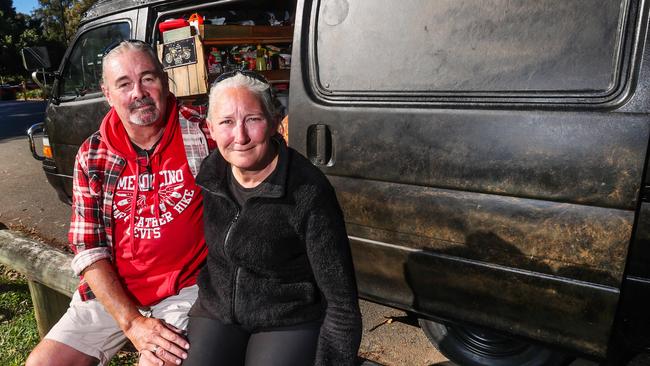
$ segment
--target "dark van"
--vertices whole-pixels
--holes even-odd
[[[347,0],[249,1],[99,1],[86,15],[59,68],[44,127],[51,154],[43,159],[44,170],[63,200],[69,200],[74,155],[81,142],[97,128],[108,107],[99,89],[102,49],[119,39],[138,38],[158,47],[163,58],[171,39],[160,32],[160,23],[199,14],[205,21],[195,39],[198,69],[205,68],[205,86],[215,77],[209,55],[217,48],[222,67],[252,67],[244,54],[259,45],[282,55],[282,68],[263,71],[285,97],[289,115],[288,142],[324,171],[336,189],[345,217],[362,298],[413,313],[430,340],[450,359],[461,365],[562,365],[576,355],[620,366],[650,349],[650,178],[646,177],[650,125],[650,55],[647,51],[649,3],[641,0],[483,0],[351,1]],[[182,99],[198,105],[205,103],[205,92],[190,92]],[[179,92],[187,82],[172,68],[169,75]]]

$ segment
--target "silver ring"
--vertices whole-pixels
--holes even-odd
[[[155,354],[156,354],[157,351],[159,347],[159,345],[154,345],[153,350],[152,348],[152,353]]]

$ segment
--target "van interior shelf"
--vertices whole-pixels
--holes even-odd
[[[254,26],[232,25],[200,25],[200,33],[204,46],[240,44],[254,44],[291,43],[293,39],[293,26]]]

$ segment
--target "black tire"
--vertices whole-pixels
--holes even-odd
[[[646,366],[650,365],[650,352],[646,352],[648,353],[643,353],[635,356],[627,365],[628,366]]]
[[[561,366],[567,364],[567,357],[560,353],[535,345],[481,329],[457,325],[449,326],[425,319],[420,319],[419,324],[432,344],[448,359],[461,366]]]

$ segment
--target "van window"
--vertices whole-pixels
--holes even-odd
[[[384,93],[423,92],[430,95],[488,96],[498,93],[520,96],[552,95],[557,96],[603,96],[617,89],[628,4],[627,0],[602,0],[595,3],[591,0],[519,1],[495,0],[411,0],[396,2],[388,0],[360,1],[328,0],[320,2],[315,38],[317,60],[313,61],[319,87],[327,93],[365,92]]]
[[[125,22],[115,23],[93,29],[81,35],[77,40],[71,52],[66,64],[61,83],[60,89],[63,96],[80,96],[90,93],[100,91],[102,68],[101,64],[104,50],[110,45],[121,40],[130,38],[130,29],[129,24]]]
[[[204,98],[196,99],[195,95],[202,95],[221,74],[238,69],[254,70],[266,78],[271,84],[278,100],[281,105],[280,112],[283,116],[288,110],[290,71],[296,5],[294,0],[275,0],[264,2],[260,2],[259,6],[250,6],[250,2],[220,2],[214,6],[201,8],[196,11],[203,23],[197,29],[200,37],[190,43],[190,50],[195,44],[197,56],[196,63],[185,64],[185,61],[176,62],[175,49],[186,48],[189,32],[184,36],[173,28],[176,21],[195,11],[185,8],[181,14],[172,9],[160,12],[156,24],[159,31],[153,36],[158,42],[157,46],[161,62],[169,77],[171,91],[179,98],[189,97],[189,102],[203,102]]]

